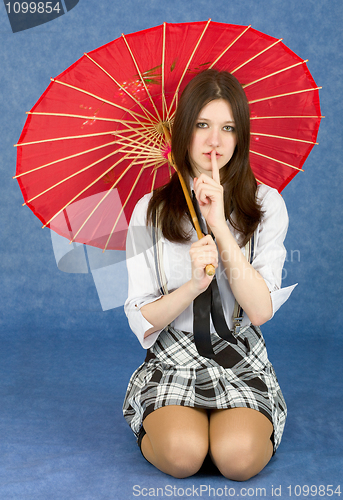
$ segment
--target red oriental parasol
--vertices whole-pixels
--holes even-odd
[[[233,73],[244,87],[251,109],[251,165],[257,181],[274,187],[280,192],[301,169],[315,143],[321,118],[318,89],[304,61],[285,46],[281,41],[248,27],[212,22],[203,22],[180,24],[166,24],[121,37],[85,55],[54,79],[30,112],[17,145],[18,157],[16,174],[25,202],[46,227],[71,240],[106,249],[123,249],[129,220],[137,200],[145,194],[167,182],[174,171],[168,160],[168,143],[164,131],[171,128],[179,95],[188,82],[199,72],[212,67]]]

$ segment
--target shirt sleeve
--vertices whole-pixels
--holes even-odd
[[[281,288],[282,272],[283,267],[286,256],[286,250],[284,246],[284,241],[287,232],[289,219],[285,203],[280,194],[274,189],[269,188],[266,192],[260,188],[263,214],[263,218],[258,228],[257,235],[256,250],[252,265],[260,274],[264,279],[270,291],[273,309],[273,315],[289,297],[296,284],[285,288]]]
[[[124,310],[129,322],[130,327],[137,337],[143,348],[148,349],[156,340],[161,330],[157,331],[145,338],[144,337],[145,332],[153,326],[145,318],[141,312],[141,308],[145,305],[159,299],[163,296],[160,292],[157,281],[154,262],[154,255],[152,237],[149,229],[146,225],[146,212],[149,199],[147,195],[138,202],[131,217],[126,244],[126,261],[128,273],[128,297],[124,305]]]

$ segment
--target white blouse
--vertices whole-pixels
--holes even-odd
[[[146,194],[137,204],[131,217],[127,241],[128,296],[124,308],[131,328],[139,340],[143,348],[147,349],[152,346],[158,337],[161,330],[157,331],[145,338],[144,333],[153,326],[145,319],[140,310],[143,306],[156,300],[162,296],[158,286],[155,268],[151,228],[146,226],[146,215],[148,203],[152,194]],[[252,265],[264,279],[270,291],[273,308],[273,315],[288,298],[296,285],[291,286],[281,289],[282,270],[286,255],[286,250],[283,243],[288,229],[288,216],[286,207],[282,197],[276,190],[261,184],[258,189],[257,196],[262,205],[263,217],[255,232],[255,241]],[[186,282],[191,279],[191,262],[189,253],[190,245],[198,239],[194,228],[191,240],[185,243],[173,243],[162,236],[164,269],[168,291],[172,292]],[[225,318],[229,328],[233,329],[233,321],[232,317],[235,303],[235,298],[231,290],[222,261],[219,258],[219,266],[215,273],[222,302]],[[171,324],[174,328],[189,332],[193,332],[193,302]],[[230,230],[238,242],[240,234],[228,223]],[[250,324],[249,317],[244,313],[242,327]],[[215,331],[211,318],[211,332]],[[242,248],[243,255],[246,249]]]

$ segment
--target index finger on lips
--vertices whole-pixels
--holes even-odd
[[[213,180],[219,184],[220,184],[220,175],[217,161],[216,156],[216,152],[214,149],[211,153],[212,172],[212,176]]]

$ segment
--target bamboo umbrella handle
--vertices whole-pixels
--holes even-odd
[[[186,200],[188,208],[190,212],[191,216],[193,222],[197,233],[198,239],[201,239],[203,236],[199,223],[198,219],[196,215],[194,207],[188,191],[187,187],[183,178],[179,171],[176,169]],[[215,273],[215,269],[213,265],[211,264],[207,264],[205,270],[207,275],[212,277]],[[176,168],[174,163],[171,164]]]
[[[182,176],[178,170],[172,157],[171,152],[168,155],[168,160],[169,162],[177,172],[181,185],[191,216],[193,222],[197,233],[198,239],[201,239],[203,236],[199,223],[198,219],[195,212],[194,206],[189,194],[188,189]],[[212,264],[208,264],[205,269],[207,275],[212,277],[215,273],[215,268]],[[163,128],[166,140],[170,145],[171,139],[170,132],[164,123]]]

